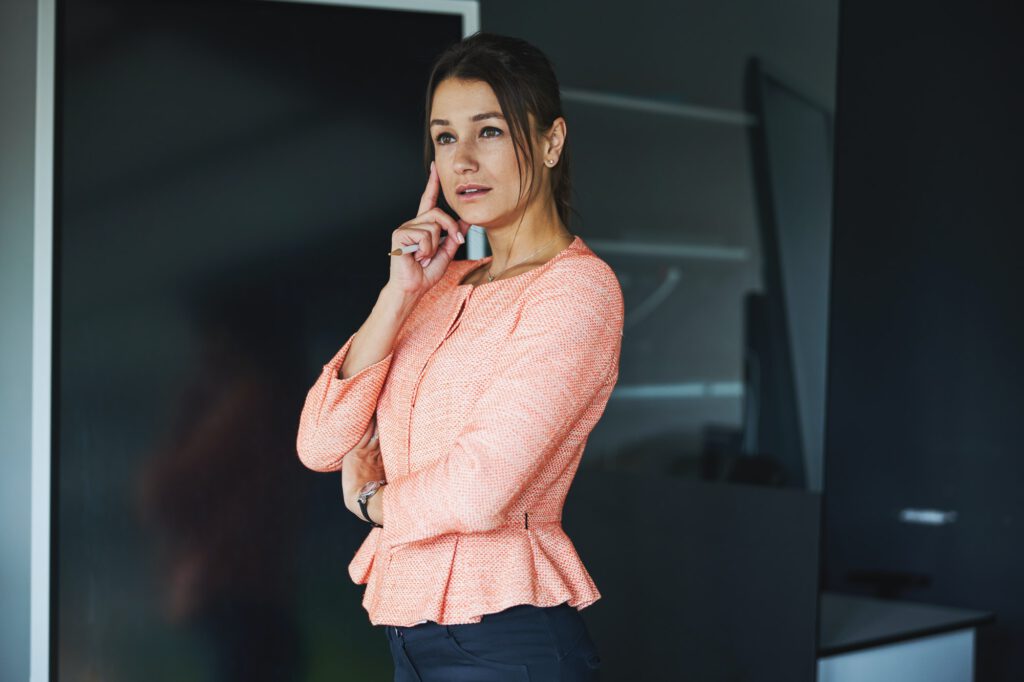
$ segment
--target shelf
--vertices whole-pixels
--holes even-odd
[[[688,382],[657,384],[616,385],[609,399],[641,399],[645,400],[658,399],[726,398],[738,398],[743,396],[744,388],[742,382],[730,381],[720,381],[716,382]]]
[[[616,108],[678,117],[688,119],[743,126],[757,126],[757,118],[748,112],[714,108],[625,95],[614,94],[570,88],[560,88],[563,101]]]
[[[744,248],[723,246],[671,243],[650,243],[595,239],[587,239],[586,243],[596,252],[664,258],[678,258],[742,262],[749,259],[749,252]]]

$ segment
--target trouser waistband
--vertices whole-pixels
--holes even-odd
[[[409,626],[399,626],[389,625],[385,626],[389,636],[407,641],[414,641],[420,639],[447,634],[448,625],[440,624],[432,621]],[[532,604],[519,604],[505,609],[499,612],[483,615],[481,621],[487,620],[488,622],[499,621],[532,615],[543,610],[576,609],[563,602],[558,605],[543,607]],[[477,625],[477,623],[470,623],[464,625]]]

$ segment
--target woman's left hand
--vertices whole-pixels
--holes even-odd
[[[345,505],[351,512],[362,518],[357,499],[359,491],[366,482],[372,480],[382,480],[386,478],[380,452],[379,441],[377,434],[376,417],[372,417],[366,431],[355,447],[345,455],[342,461],[341,478],[342,493]]]

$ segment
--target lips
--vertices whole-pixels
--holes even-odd
[[[470,198],[484,195],[489,192],[491,188],[477,184],[470,183],[456,186],[456,194],[463,198]]]
[[[459,200],[464,202],[467,201],[472,201],[482,199],[485,195],[489,194],[489,190],[481,190],[477,191],[471,191],[463,193],[459,195]]]

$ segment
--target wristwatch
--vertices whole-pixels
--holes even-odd
[[[372,480],[365,483],[360,490],[358,494],[358,502],[361,512],[367,521],[377,528],[383,528],[382,524],[375,523],[369,516],[367,510],[367,500],[379,490],[383,486],[387,484],[387,480]]]

